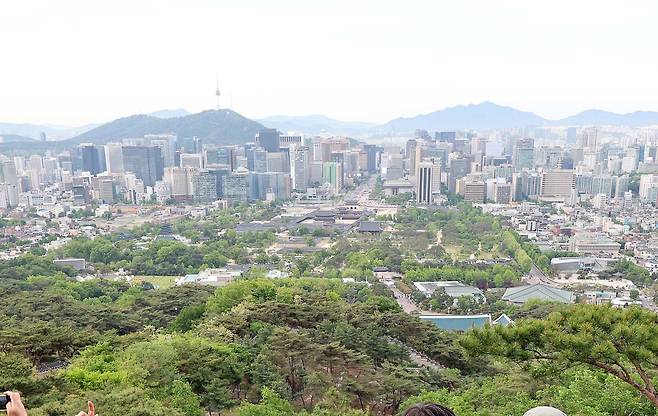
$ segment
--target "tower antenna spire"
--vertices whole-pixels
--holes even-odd
[[[217,110],[221,109],[220,108],[220,91],[218,81],[216,78],[216,90],[215,94],[217,102]]]

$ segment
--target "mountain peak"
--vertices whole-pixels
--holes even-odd
[[[182,117],[186,116],[190,114],[187,110],[181,108],[177,109],[166,109],[160,110],[146,114],[147,115],[163,119]]]

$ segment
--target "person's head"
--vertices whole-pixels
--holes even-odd
[[[453,411],[439,404],[431,403],[424,403],[415,405],[406,410],[403,416],[456,416]]]
[[[540,406],[531,409],[524,413],[524,416],[566,416],[566,414],[560,410],[552,407],[544,406]]]

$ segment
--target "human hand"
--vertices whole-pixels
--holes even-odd
[[[20,394],[17,392],[4,392],[9,397],[10,401],[6,405],[7,416],[27,416],[27,412],[21,400]]]
[[[84,412],[80,412],[77,416],[95,416],[95,407],[92,401],[88,401],[88,413]]]

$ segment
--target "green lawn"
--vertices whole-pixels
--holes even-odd
[[[149,282],[155,286],[159,289],[165,289],[174,286],[177,276],[135,276],[135,281],[140,281],[140,280]]]

